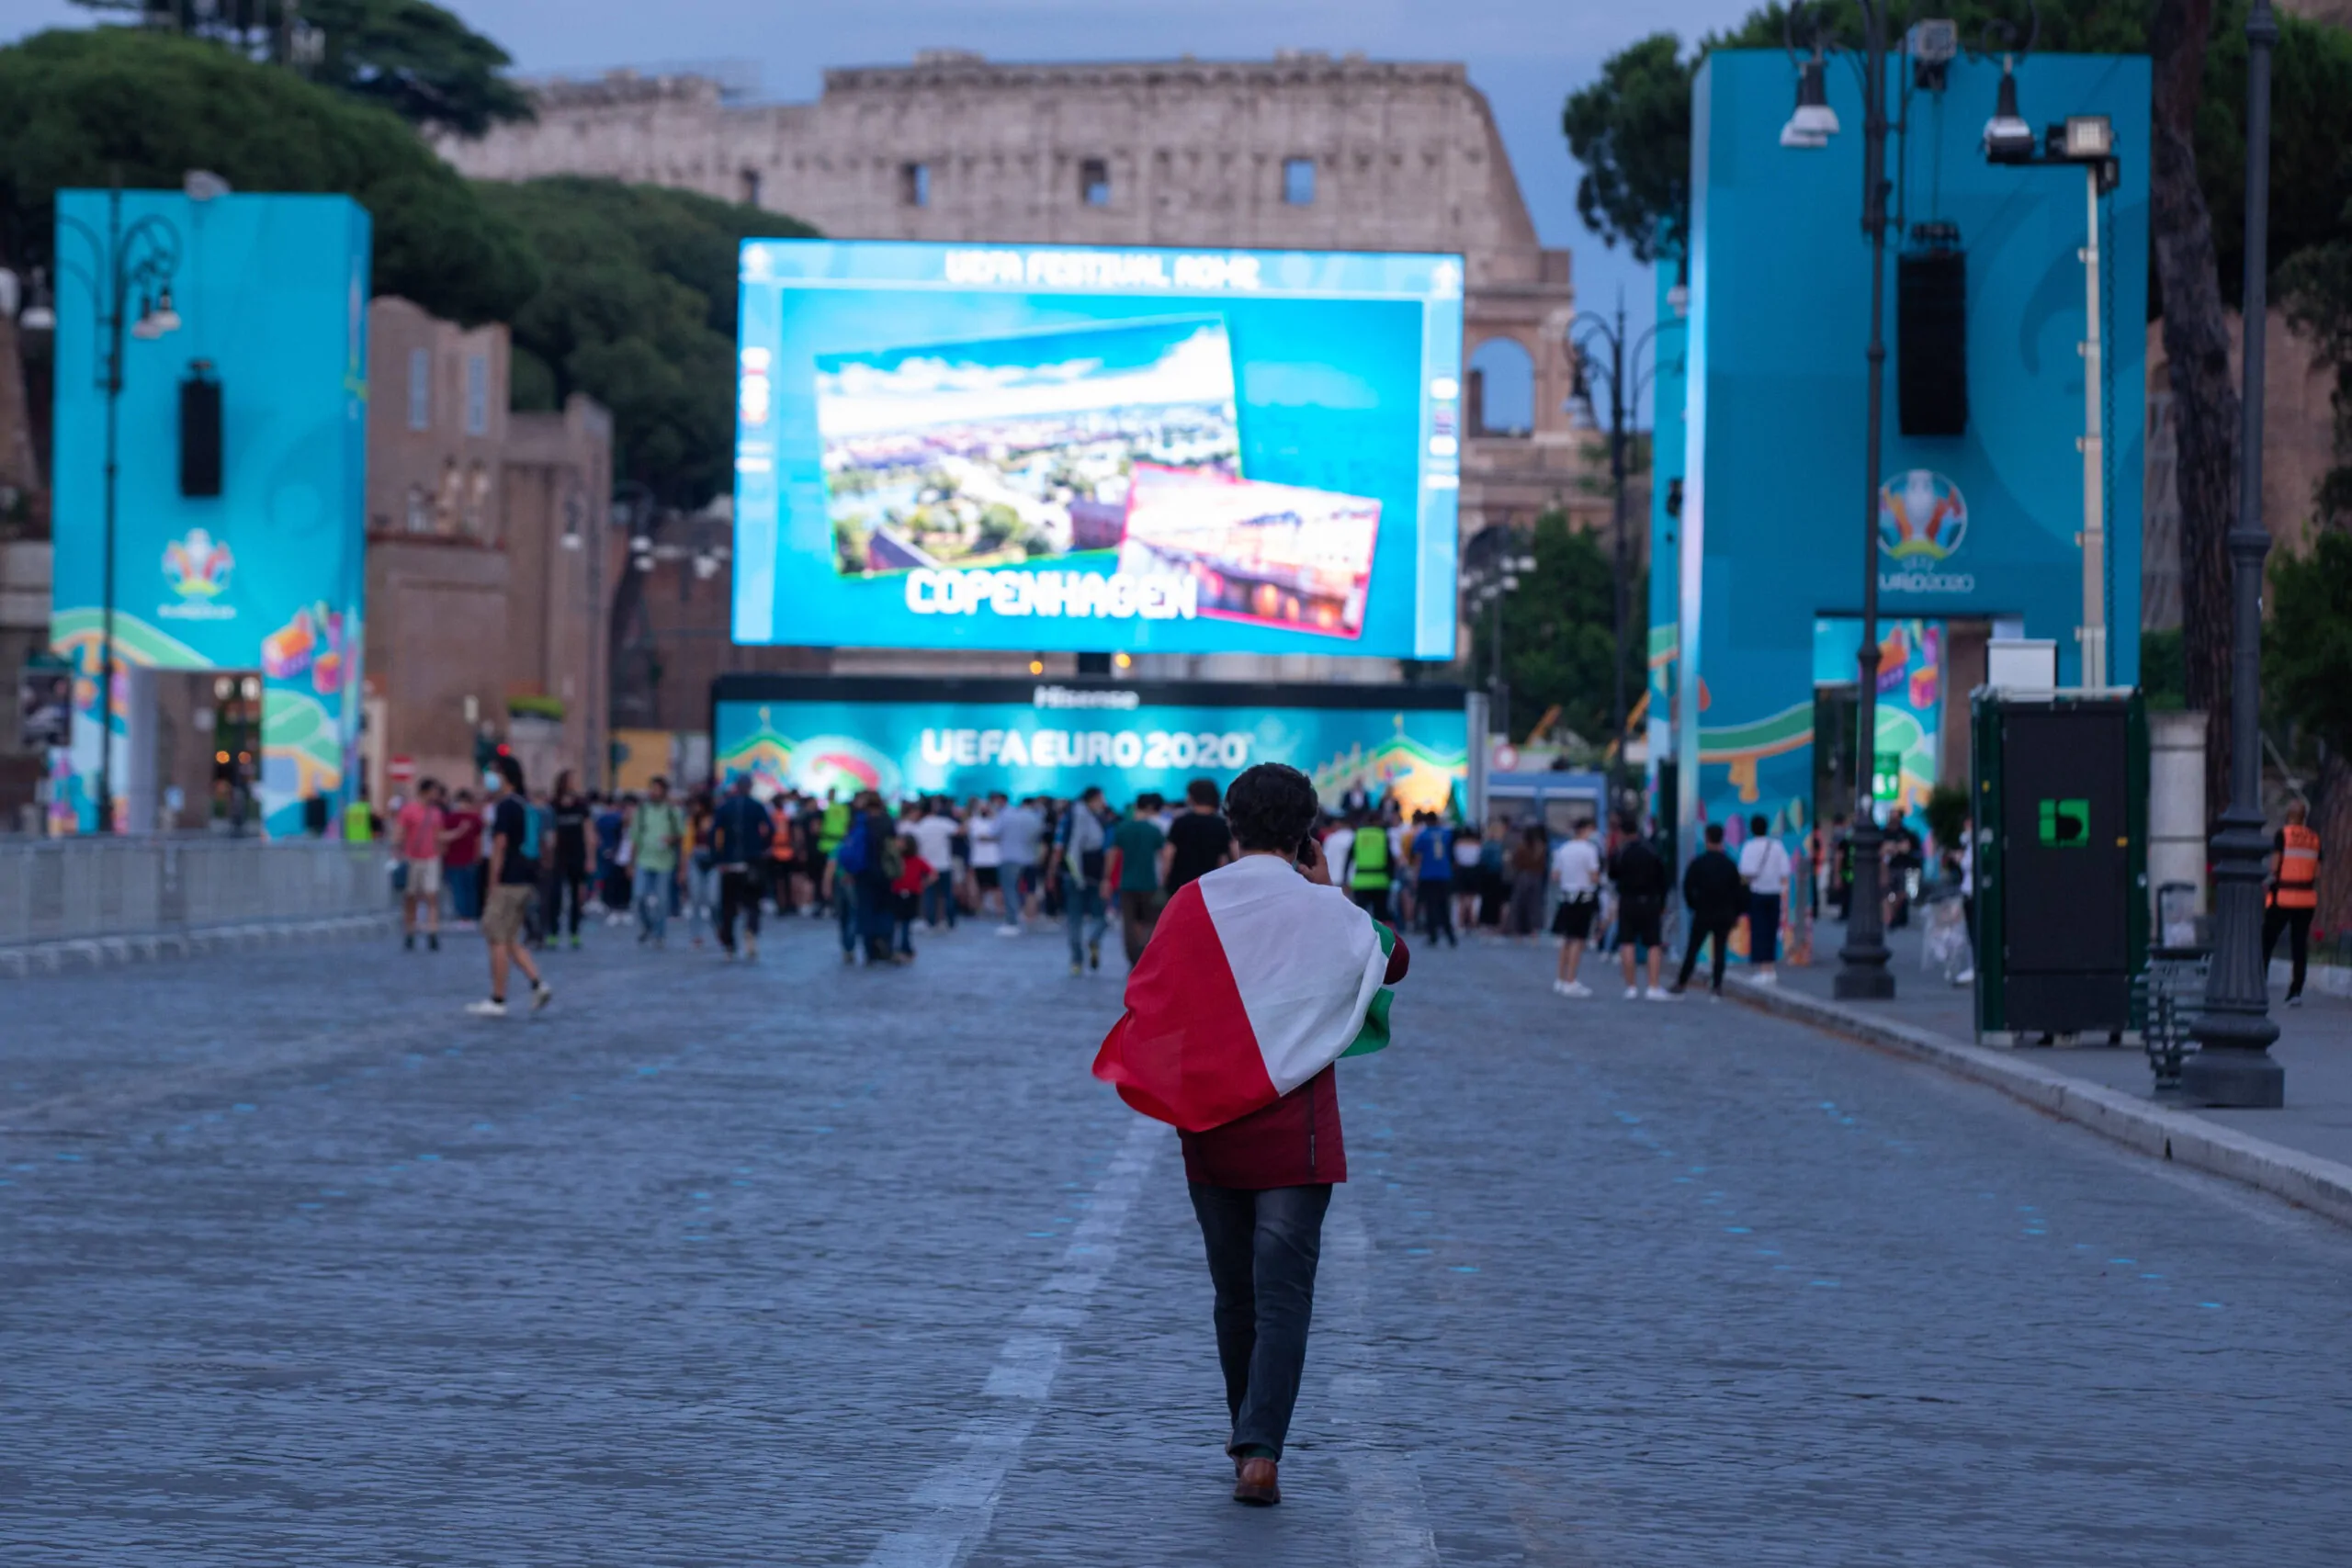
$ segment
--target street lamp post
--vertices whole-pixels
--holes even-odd
[[[1856,0],[1865,24],[1860,62],[1864,102],[1862,228],[1870,245],[1870,335],[1866,352],[1867,381],[1861,637],[1859,654],[1858,807],[1851,841],[1853,885],[1847,931],[1834,984],[1835,996],[1846,999],[1891,999],[1896,991],[1884,937],[1880,883],[1881,834],[1875,804],[1875,710],[1881,650],[1878,631],[1878,545],[1885,350],[1883,321],[1887,200],[1891,187],[1885,175],[1887,136],[1885,18],[1881,0]],[[1838,126],[1826,100],[1821,20],[1816,17],[1809,58],[1800,64],[1797,107],[1780,139],[1786,148],[1819,149]],[[1793,31],[1800,6],[1792,6],[1786,24],[1793,55]]]
[[[1487,552],[1490,558],[1474,561],[1464,569],[1462,584],[1471,616],[1491,606],[1494,615],[1492,660],[1489,675],[1491,724],[1508,739],[1510,732],[1509,714],[1509,687],[1503,666],[1502,600],[1521,584],[1520,573],[1534,570],[1534,557],[1518,553],[1517,536],[1506,531],[1494,534],[1498,547]],[[1481,738],[1474,738],[1474,743],[1483,744]]]
[[[125,335],[150,341],[176,329],[180,323],[169,288],[179,260],[180,240],[176,229],[159,214],[151,214],[124,228],[121,220],[122,189],[118,175],[109,192],[105,235],[71,215],[59,213],[60,227],[76,233],[90,249],[92,266],[85,272],[61,255],[56,259],[60,273],[79,272],[91,293],[102,337],[96,380],[105,399],[101,654],[98,682],[98,714],[101,740],[96,806],[97,831],[115,832],[113,785],[112,684],[116,660],[115,637],[119,400],[125,383]],[[140,302],[137,321],[126,321],[128,302],[135,291]]]
[[[2269,0],[2254,0],[2246,27],[2248,62],[2239,503],[2228,545],[2233,570],[2230,771],[2231,798],[2212,842],[2215,888],[2213,946],[2204,1005],[2191,1028],[2201,1047],[2182,1066],[2183,1095],[2195,1102],[2224,1107],[2273,1108],[2283,1106],[2283,1068],[2267,1051],[2278,1031],[2267,1015],[2267,976],[2259,938],[2265,842],[2260,792],[2259,685],[2260,593],[2269,539],[2261,513],[2271,53],[2279,32]]]
[[[1575,396],[1596,425],[1590,381],[1595,373],[1606,379],[1609,398],[1609,454],[1612,510],[1612,600],[1614,647],[1612,716],[1611,810],[1615,811],[1626,787],[1629,540],[1626,490],[1629,405],[1637,405],[1645,385],[1655,378],[1656,353],[1646,372],[1640,367],[1643,349],[1653,346],[1661,323],[1656,323],[1630,342],[1622,291],[1612,321],[1594,312],[1580,312],[1570,323]],[[1588,349],[1597,342],[1607,349],[1606,366],[1597,362]],[[1627,383],[1627,361],[1634,362],[1633,380]]]

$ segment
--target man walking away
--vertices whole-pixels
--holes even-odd
[[[1392,881],[1390,842],[1386,828],[1376,820],[1358,820],[1350,843],[1349,895],[1375,919],[1385,922],[1388,919],[1389,892]]]
[[[1433,948],[1441,935],[1449,947],[1459,947],[1453,917],[1453,834],[1435,811],[1417,813],[1418,829],[1412,837],[1412,854],[1417,870],[1415,893],[1421,929]]]
[[[1581,960],[1599,907],[1602,871],[1601,856],[1593,838],[1594,825],[1590,818],[1580,818],[1572,826],[1571,836],[1553,852],[1549,872],[1558,899],[1552,929],[1563,940],[1554,987],[1559,995],[1587,998],[1594,993],[1578,978]]]
[[[1099,969],[1101,942],[1108,925],[1102,892],[1107,858],[1107,834],[1102,817],[1103,793],[1099,786],[1087,786],[1065,818],[1047,863],[1048,879],[1056,882],[1062,897],[1070,956],[1070,975],[1079,976],[1091,966]]]
[[[761,917],[761,874],[774,844],[775,829],[767,808],[752,795],[750,773],[740,773],[712,816],[712,848],[719,879],[717,934],[725,961],[736,958],[735,920],[740,912],[745,920],[743,953],[746,960],[757,960]]]
[[[1671,886],[1669,873],[1657,852],[1631,820],[1620,824],[1623,839],[1610,871],[1618,894],[1617,936],[1626,1000],[1645,997],[1660,1002],[1670,998],[1658,984],[1662,964],[1662,930],[1666,901]],[[1636,982],[1636,948],[1646,949],[1646,993]]]
[[[667,924],[677,877],[680,851],[684,834],[684,822],[677,806],[670,800],[667,778],[659,776],[650,781],[648,797],[639,807],[629,829],[630,857],[634,872],[633,900],[639,921],[639,940],[659,948],[665,945]]]
[[[530,807],[524,792],[524,775],[520,763],[509,754],[497,757],[495,765],[505,789],[492,809],[487,869],[491,885],[480,924],[487,945],[492,984],[488,998],[470,1004],[467,1010],[475,1016],[503,1017],[507,1014],[506,991],[510,967],[519,969],[532,985],[532,1011],[543,1010],[553,998],[526,948],[523,938],[528,910],[537,896],[538,870],[531,840]]]
[[[1163,802],[1159,795],[1146,793],[1136,799],[1131,818],[1119,824],[1111,836],[1111,855],[1104,883],[1115,892],[1126,959],[1132,970],[1148,940],[1160,908],[1160,859],[1166,837],[1155,820]]]
[[[1387,1043],[1385,988],[1406,976],[1407,946],[1331,891],[1318,848],[1307,836],[1317,811],[1315,788],[1304,773],[1280,764],[1258,764],[1237,778],[1226,806],[1242,852],[1238,860],[1182,889],[1162,917],[1170,936],[1153,943],[1126,983],[1125,1011],[1104,1042],[1093,1069],[1133,1108],[1179,1128],[1190,1197],[1202,1232],[1214,1293],[1213,1322],[1228,1415],[1227,1450],[1235,1466],[1234,1500],[1261,1507],[1280,1502],[1278,1466],[1303,1380],[1321,1232],[1335,1184],[1348,1179],[1334,1063]]]
[[[998,815],[1004,919],[998,934],[1015,937],[1023,933],[1029,903],[1038,884],[1038,856],[1044,831],[1043,818],[1032,797]]]
[[[1170,897],[1193,881],[1230,862],[1233,857],[1231,828],[1219,809],[1219,793],[1213,779],[1196,778],[1186,786],[1186,809],[1170,823],[1161,855],[1163,892]]]
[[[1713,940],[1711,991],[1720,997],[1731,932],[1748,897],[1739,869],[1724,849],[1724,831],[1721,823],[1709,823],[1704,829],[1705,850],[1692,860],[1683,877],[1682,893],[1690,919],[1685,954],[1670,994],[1680,996],[1686,991],[1702,942]]]
[[[2289,803],[2285,823],[2276,836],[2268,861],[2269,883],[2263,932],[2265,981],[2281,931],[2289,935],[2292,972],[2286,1004],[2300,1008],[2306,977],[2310,930],[2316,907],[2316,880],[2322,859],[2322,842],[2318,833],[2307,826],[2308,807],[2299,798]]]
[[[1748,958],[1755,970],[1752,977],[1758,984],[1776,984],[1779,931],[1792,869],[1791,859],[1784,845],[1770,831],[1770,819],[1758,813],[1749,819],[1750,837],[1741,849],[1737,869],[1747,886],[1749,924]]]
[[[429,950],[438,952],[439,903],[442,880],[445,825],[438,783],[429,778],[420,782],[415,796],[401,807],[395,823],[405,870],[402,907],[403,950],[414,949],[419,911],[423,914]]]

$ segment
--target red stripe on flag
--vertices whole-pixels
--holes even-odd
[[[1123,1100],[1140,1112],[1190,1132],[1206,1131],[1258,1110],[1278,1098],[1262,1059],[1238,989],[1196,882],[1180,890],[1168,904],[1125,988],[1126,1010],[1106,1037],[1094,1063],[1093,1075],[1117,1087]]]

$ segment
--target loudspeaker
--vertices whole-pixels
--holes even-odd
[[[220,382],[209,374],[209,367],[199,361],[180,385],[179,430],[180,454],[179,486],[183,497],[218,497],[222,491],[222,389]]]
[[[1898,260],[1897,353],[1899,425],[1905,436],[1945,436],[1963,434],[1969,419],[1966,355],[1965,254],[1956,248],[1905,253]]]

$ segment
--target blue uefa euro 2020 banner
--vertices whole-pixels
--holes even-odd
[[[963,798],[994,791],[1069,798],[1095,784],[1122,807],[1147,790],[1177,799],[1192,779],[1207,776],[1223,787],[1246,767],[1268,761],[1290,764],[1311,776],[1329,807],[1355,787],[1374,798],[1389,794],[1409,809],[1464,809],[1468,755],[1467,718],[1457,691],[1386,692],[1341,707],[1317,702],[1350,689],[1254,689],[1250,704],[1232,706],[1231,691],[1185,684],[882,681],[748,676],[722,678],[715,705],[714,757],[722,780],[749,773],[763,795],[787,788],[816,795],[876,790],[888,798],[939,794]]]
[[[109,191],[59,192],[57,330],[52,643],[79,671],[74,747],[52,770],[60,827],[94,827],[101,733],[115,749],[114,785],[119,804],[127,773],[123,668],[258,671],[264,682],[260,807],[271,833],[299,832],[306,796],[341,797],[359,718],[369,214],[344,197],[226,195],[198,202],[176,191],[124,191],[111,219]],[[91,297],[110,231],[130,256],[171,254],[170,291],[179,324],[157,336],[127,335],[119,417],[114,634],[119,684],[102,729],[96,694],[104,622],[106,396],[96,377],[106,351],[101,303]],[[192,376],[219,381],[222,406],[221,489],[216,497],[180,493],[180,386]],[[151,301],[125,301],[133,321]]]
[[[1464,264],[1455,255],[966,246],[753,239],[741,248],[734,639],[744,644],[1333,654],[1442,660],[1454,654]]]

